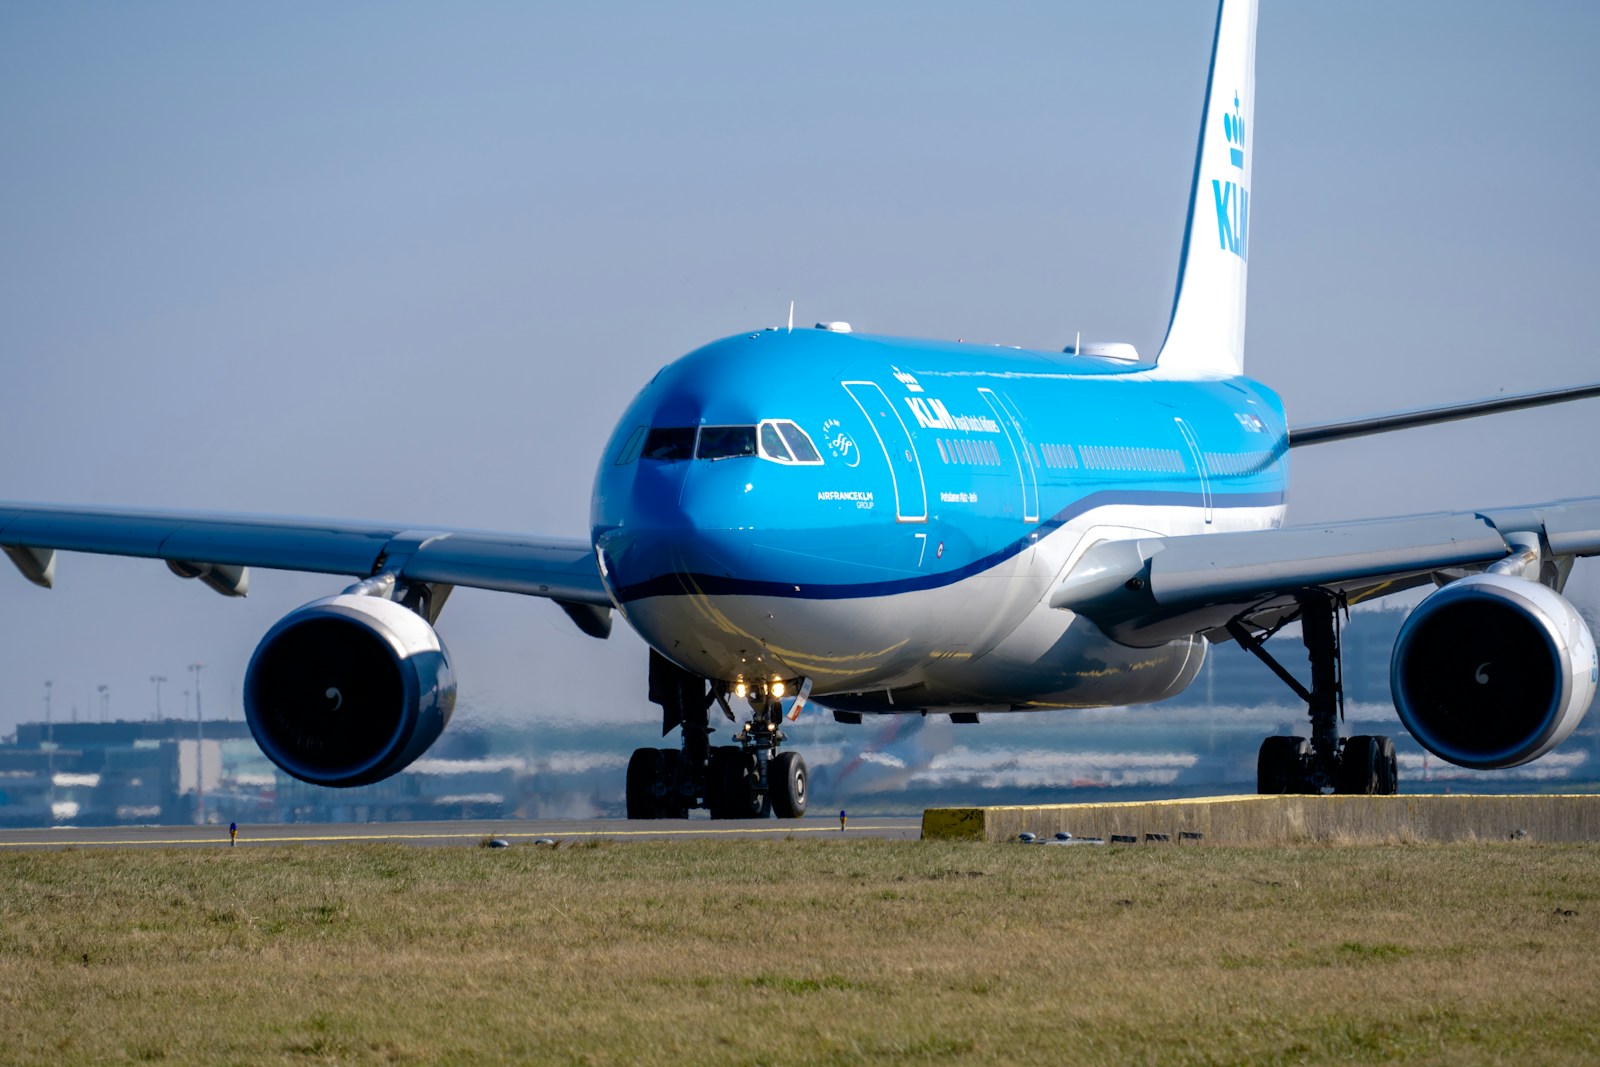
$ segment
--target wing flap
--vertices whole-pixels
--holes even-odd
[[[176,563],[259,568],[369,577],[391,560],[400,565],[400,577],[412,581],[507,591],[602,607],[610,606],[590,545],[584,540],[472,531],[433,531],[421,535],[404,526],[258,516],[0,503],[0,546],[31,550],[30,559],[57,550],[160,559]]]
[[[402,577],[411,581],[423,581],[501,590],[608,608],[611,602],[600,581],[597,562],[591,544],[579,539],[546,539],[467,533],[456,533],[428,541],[417,550],[401,570]]]
[[[1496,559],[1507,553],[1506,541],[1487,522],[1475,515],[1449,514],[1366,523],[1343,524],[1171,539],[1152,560],[1151,588],[1158,600],[1178,604],[1217,600],[1246,601],[1277,591],[1467,565]]]
[[[1511,553],[1510,533],[1535,533],[1554,557],[1600,554],[1600,497],[1494,510],[1387,518],[1312,527],[1104,542],[1090,548],[1050,594],[1049,605],[1084,615],[1114,639],[1135,646],[1149,646],[1194,633],[1225,641],[1222,629],[1232,618],[1268,624],[1294,610],[1297,596],[1314,587],[1339,591],[1355,603],[1431,582],[1438,572],[1485,566]]]
[[[307,520],[136,510],[75,508],[0,504],[0,543],[88,553],[365,576],[396,530]]]
[[[1587,556],[1600,554],[1600,499],[1578,499],[1530,507],[1488,510],[1483,514],[1497,529],[1508,532],[1517,530],[1542,531],[1552,554],[1558,556]]]

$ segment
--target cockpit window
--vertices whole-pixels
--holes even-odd
[[[759,437],[761,453],[765,458],[787,463],[792,461],[792,456],[779,433],[776,424],[771,422],[762,422],[759,427]]]
[[[657,427],[650,430],[645,438],[642,455],[646,459],[662,461],[674,461],[690,459],[694,452],[697,427]]]
[[[706,426],[701,428],[696,454],[699,459],[722,459],[757,455],[757,435],[755,426]]]
[[[820,464],[822,459],[809,437],[798,425],[791,421],[782,421],[776,424],[796,461],[803,464]]]
[[[822,464],[822,459],[808,435],[794,422],[787,420],[766,420],[755,426],[739,425],[637,428],[629,438],[616,460],[617,465],[624,465],[638,458],[667,462],[690,459],[715,460],[756,456],[782,464]]]
[[[620,466],[628,465],[638,458],[648,428],[640,425],[633,430],[615,461],[615,465]]]

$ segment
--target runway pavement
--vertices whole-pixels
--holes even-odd
[[[623,841],[712,839],[781,840],[788,836],[865,836],[896,839],[918,839],[921,831],[921,816],[851,818],[842,835],[836,815],[795,820],[721,820],[697,819],[648,821],[612,820],[487,820],[361,824],[240,825],[237,847],[333,844],[359,842],[394,842],[418,845],[475,846],[488,837],[514,844],[526,844],[545,838],[562,843],[598,839]],[[0,851],[100,847],[230,847],[228,828],[224,826],[178,826],[0,829]]]

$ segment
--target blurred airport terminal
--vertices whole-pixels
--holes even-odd
[[[228,719],[25,723],[0,741],[0,826],[327,822],[506,817],[589,818],[623,815],[623,775],[632,749],[658,742],[659,720],[654,705],[641,705],[637,722],[585,722],[580,708],[558,722],[542,716],[509,723],[478,716],[467,697],[439,743],[406,771],[374,785],[345,790],[311,786],[283,774],[260,753],[238,711]],[[785,729],[811,769],[811,809],[880,814],[916,813],[929,806],[1054,803],[1252,793],[1257,748],[1264,735],[1304,731],[1304,712],[1281,682],[1239,647],[1215,647],[1199,680],[1180,698],[1145,707],[984,716],[979,724],[953,723],[948,715],[869,717],[861,724],[840,723],[815,706]],[[1345,632],[1346,734],[1391,733],[1399,751],[1403,792],[1588,792],[1600,778],[1600,719],[1592,715],[1560,749],[1529,765],[1496,772],[1471,772],[1430,758],[1404,733],[1389,704],[1389,653],[1403,610],[1357,611]],[[1273,650],[1294,669],[1304,666],[1293,637],[1286,635]]]

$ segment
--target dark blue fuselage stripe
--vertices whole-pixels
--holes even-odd
[[[1034,545],[1034,534],[1050,534],[1084,513],[1098,508],[1117,505],[1183,507],[1225,509],[1270,507],[1283,504],[1284,492],[1213,495],[1208,499],[1200,493],[1173,491],[1107,490],[1085,496],[1031,529],[1028,534],[986,556],[949,571],[883,581],[842,584],[812,584],[753,580],[732,576],[671,572],[615,589],[617,600],[626,604],[657,596],[706,595],[747,595],[812,600],[836,600],[886,596],[945,587],[990,569]]]

